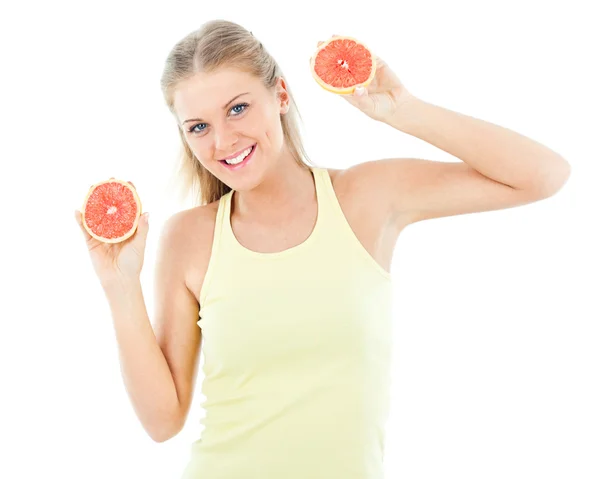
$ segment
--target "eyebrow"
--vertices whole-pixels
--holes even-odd
[[[245,92],[237,95],[226,103],[223,107],[223,109],[227,108],[228,105],[241,96],[248,94],[249,94],[249,92]],[[181,125],[183,125],[188,122],[193,121],[203,121],[202,119],[198,118],[192,118],[184,121]]]

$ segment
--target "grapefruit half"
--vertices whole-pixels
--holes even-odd
[[[119,243],[131,237],[137,228],[142,209],[141,201],[134,186],[129,182],[112,178],[92,185],[86,195],[82,209],[82,223],[91,236],[104,243]]]
[[[353,37],[345,36],[335,36],[319,45],[310,62],[312,75],[319,85],[328,91],[339,94],[352,94],[357,86],[361,86],[365,88],[369,85],[375,76],[377,66],[375,57],[369,49],[361,42]]]

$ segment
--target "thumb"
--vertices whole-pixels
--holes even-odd
[[[140,237],[138,241],[142,241],[144,245],[145,243],[149,229],[149,214],[150,213],[146,212],[141,215],[139,219],[136,233],[136,237]]]
[[[352,93],[342,95],[345,99],[353,105],[361,109],[362,109],[372,103],[372,99],[368,95],[367,89],[361,86],[357,86]]]
[[[75,219],[80,229],[81,230],[86,241],[90,240],[92,238],[88,231],[85,228],[83,224],[83,220],[81,212],[79,210],[75,210],[74,213]]]

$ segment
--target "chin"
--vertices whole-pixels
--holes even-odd
[[[244,161],[242,166],[237,168],[231,169],[220,163],[215,165],[218,172],[218,178],[233,189],[241,191],[247,191],[256,187],[261,181],[267,167],[264,163],[264,157],[261,153],[257,145]]]

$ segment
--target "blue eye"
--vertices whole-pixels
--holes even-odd
[[[243,109],[242,110],[238,112],[238,114],[244,111],[248,105],[249,104],[243,103],[239,103],[241,104],[238,104],[233,107],[232,106],[232,110],[239,107],[243,107]]]
[[[194,131],[196,127],[203,125],[205,125],[204,123],[200,123],[193,126],[189,129],[188,130],[189,133],[193,133],[202,131],[203,130],[198,130]]]
[[[247,108],[250,105],[246,103],[241,103],[233,106],[230,110],[231,111],[241,107],[242,108],[241,110],[237,110],[235,115],[233,116],[238,116],[242,114]],[[196,130],[197,127],[203,125],[207,126],[206,125],[205,123],[198,123],[190,128],[188,131],[190,133],[199,133],[205,130],[207,128],[203,128],[199,130]]]

